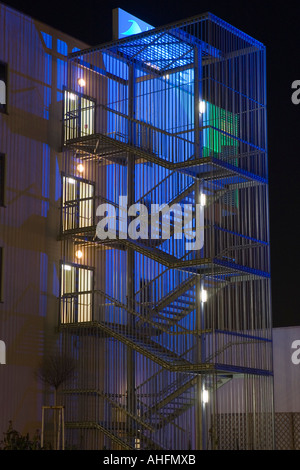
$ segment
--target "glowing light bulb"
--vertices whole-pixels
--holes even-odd
[[[69,93],[69,99],[73,101],[77,100],[76,99],[76,95],[73,93]]]
[[[63,265],[63,269],[67,271],[71,271],[71,266],[69,265]]]
[[[200,196],[200,204],[201,206],[205,206],[206,204],[206,195],[203,193],[201,193]]]
[[[201,114],[205,113],[206,108],[206,104],[205,101],[200,101],[199,106],[199,111]]]
[[[200,296],[201,298],[201,302],[207,302],[207,290],[202,289],[201,292]]]
[[[77,250],[75,253],[76,258],[81,259],[83,256],[83,252],[81,250]]]
[[[78,84],[80,87],[84,87],[86,86],[86,82],[83,78],[79,78],[78,80]]]
[[[84,168],[83,163],[82,165],[81,163],[77,165],[77,170],[79,173],[83,173],[84,172]]]
[[[208,390],[204,389],[202,392],[202,401],[204,404],[208,403],[209,399],[209,395]]]

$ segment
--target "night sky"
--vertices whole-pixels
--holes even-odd
[[[63,0],[39,1],[6,0],[4,3],[91,45],[95,45],[112,40],[112,9],[120,7],[154,26],[159,26],[209,11],[225,20],[265,44],[267,48],[268,129],[269,155],[271,249],[273,323],[274,327],[300,325],[300,310],[298,304],[298,292],[300,294],[300,284],[298,278],[299,248],[298,223],[299,204],[300,146],[300,105],[294,105],[291,100],[292,91],[291,86],[292,82],[300,79],[300,2],[295,0],[282,2],[249,0],[242,1],[218,0],[203,1],[181,0],[166,1],[162,0],[127,1],[99,0],[88,0],[68,2]]]

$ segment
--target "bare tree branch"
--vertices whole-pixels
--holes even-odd
[[[38,368],[36,372],[36,376],[45,383],[53,387],[57,391],[61,384],[69,380],[74,373],[76,368],[76,364],[75,360],[71,357],[66,355],[55,353],[56,354],[45,357],[43,361]]]

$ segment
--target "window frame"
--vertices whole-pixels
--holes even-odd
[[[5,208],[6,207],[5,202],[5,197],[6,191],[5,193],[6,181],[6,156],[4,153],[0,153],[0,208],[3,207]]]
[[[95,182],[81,177],[82,176],[71,175],[61,171],[61,205],[60,230],[61,234],[68,233],[69,230],[83,230],[86,228],[95,226],[96,215],[95,208],[95,189],[96,185]],[[93,186],[93,197],[91,198],[93,202],[92,213],[92,224],[86,227],[80,227],[78,223],[76,226],[71,229],[63,230],[63,212],[64,206],[63,202],[64,194],[64,178],[70,178],[76,180],[76,192],[78,195],[78,190],[80,183],[84,183]],[[78,197],[77,204],[78,212],[79,214],[79,206],[80,200]]]
[[[94,322],[94,302],[95,280],[95,268],[93,267],[82,264],[60,260],[59,265],[59,308],[58,321],[58,325],[66,325],[74,323],[72,322],[62,322],[62,301],[67,295],[74,296],[78,297],[81,293],[79,290],[69,293],[62,294],[62,274],[63,266],[66,265],[71,266],[71,268],[75,268],[76,272],[76,284],[78,287],[79,269],[87,270],[92,272],[91,305],[91,318],[90,322]],[[79,324],[83,322],[78,322],[78,305],[76,306],[77,312],[74,313],[75,317],[77,317],[77,321],[75,323]]]
[[[96,133],[96,99],[90,96],[80,92],[71,89],[64,86],[63,89],[63,116],[62,123],[63,127],[62,138],[62,142],[63,146],[67,145],[69,141],[75,140],[81,138],[87,137]],[[66,93],[71,93],[75,95],[79,98],[78,115],[78,129],[80,130],[79,135],[72,139],[66,139],[66,116],[65,112],[66,100]],[[85,135],[82,135],[81,128],[82,110],[81,103],[82,99],[86,99],[94,103],[94,108],[93,131],[93,133]]]
[[[8,114],[8,65],[7,63],[0,60],[0,67],[3,66],[4,68],[4,78],[5,86],[6,102],[3,108],[2,110],[2,107],[4,105],[0,105],[0,113],[3,114]]]
[[[0,303],[3,303],[3,292],[4,274],[3,276],[4,270],[4,247],[2,246],[0,246]]]

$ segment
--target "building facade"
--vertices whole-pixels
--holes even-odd
[[[35,372],[43,358],[55,349],[58,339],[56,331],[58,319],[59,276],[60,247],[58,242],[62,161],[61,143],[62,135],[63,92],[67,54],[83,48],[87,45],[0,3],[0,227],[0,283],[1,287],[0,318],[1,362],[6,364],[0,366],[0,441],[11,420],[18,430],[32,434],[41,427],[41,406],[53,403],[47,389],[35,378]]]
[[[1,426],[6,427],[9,419],[28,432],[40,427],[41,405],[53,403],[48,389],[33,374],[43,358],[57,352],[77,363],[73,375],[59,390],[58,403],[65,406],[66,441],[72,449],[270,449],[274,447],[272,337],[270,286],[266,109],[265,46],[210,13],[92,48],[1,5],[0,77],[1,181],[1,296],[0,338],[6,365],[1,368],[1,406],[4,410]]]

